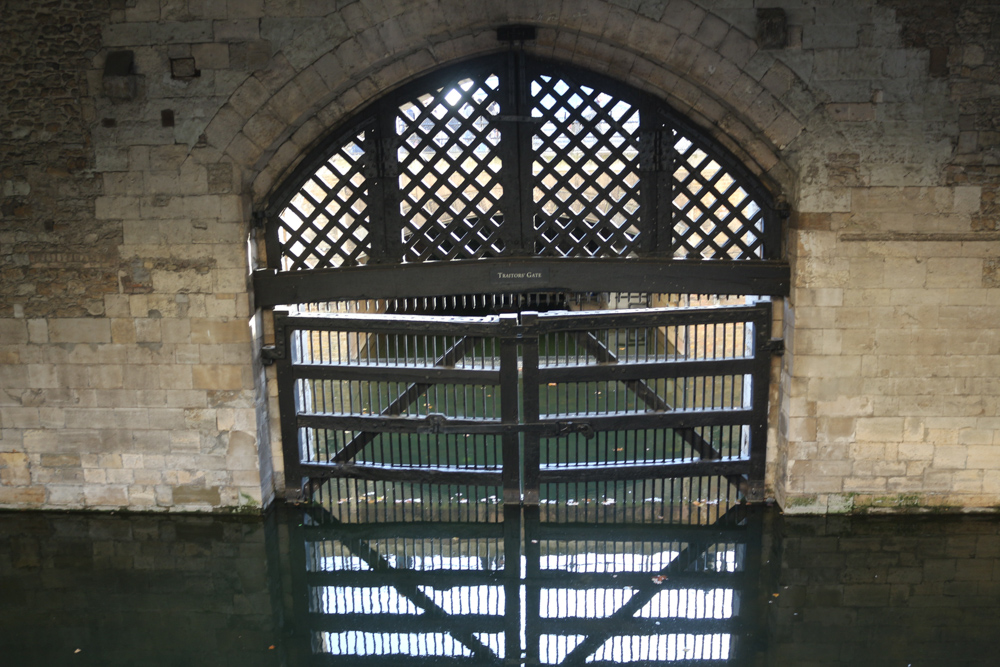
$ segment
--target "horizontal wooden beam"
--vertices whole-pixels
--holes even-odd
[[[599,382],[641,380],[653,380],[661,378],[717,377],[752,373],[757,362],[751,358],[742,359],[714,359],[691,361],[648,362],[609,364],[582,364],[542,367],[538,370],[538,378],[540,385],[555,382]]]
[[[622,480],[631,479],[664,479],[686,477],[702,477],[727,476],[745,474],[749,471],[749,460],[698,460],[689,462],[674,462],[636,465],[606,464],[600,467],[594,466],[542,467],[539,473],[539,484],[557,483]]]
[[[381,382],[406,383],[475,385],[481,386],[499,385],[500,377],[499,369],[495,370],[457,367],[443,368],[439,366],[365,365],[331,364],[294,364],[292,368],[296,379],[311,380],[362,381],[373,383]]]
[[[568,258],[492,259],[383,265],[297,271],[258,270],[253,275],[256,304],[261,307],[351,299],[396,298],[472,294],[547,292],[637,292],[783,296],[790,292],[790,270],[787,263],[771,261]]]
[[[342,478],[433,484],[444,484],[490,486],[500,486],[502,482],[501,472],[494,470],[472,469],[449,469],[437,467],[413,467],[348,464],[326,464],[304,463],[301,465],[302,475],[313,479]]]

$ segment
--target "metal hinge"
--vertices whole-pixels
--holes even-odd
[[[280,349],[275,345],[268,345],[266,346],[262,346],[261,351],[261,357],[263,365],[272,365],[275,361],[285,359],[284,349]]]
[[[762,503],[765,499],[765,487],[763,481],[754,480],[747,482],[744,491],[745,498],[748,503]]]
[[[762,345],[763,351],[776,356],[782,356],[785,351],[785,341],[781,338],[773,338]]]
[[[285,321],[287,314],[283,311],[275,311],[274,316],[275,343],[272,345],[263,345],[261,348],[261,356],[262,362],[266,365],[270,365],[279,360],[284,360],[286,357],[286,338]]]
[[[779,197],[774,206],[775,213],[783,220],[787,220],[791,214],[791,209],[790,205],[783,197]]]
[[[263,229],[266,227],[267,217],[264,210],[254,210],[251,215],[251,221],[253,229]]]
[[[471,425],[467,423],[460,427],[456,425],[450,424],[451,419],[443,413],[428,413],[415,432],[430,434],[443,434],[459,432],[457,428],[468,434],[479,432],[499,432],[508,434],[525,433],[534,433],[544,437],[555,437],[573,434],[579,434],[588,439],[594,438],[596,433],[591,423],[587,422],[571,421],[524,423],[499,425],[485,421]]]

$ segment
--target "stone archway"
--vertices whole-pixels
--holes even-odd
[[[245,81],[206,128],[205,140],[235,167],[256,208],[279,181],[334,126],[383,91],[394,88],[442,62],[460,60],[506,48],[495,41],[495,26],[504,23],[529,23],[538,27],[538,40],[522,45],[527,54],[539,54],[594,69],[668,101],[729,150],[754,174],[780,191],[794,188],[793,171],[779,158],[782,149],[798,136],[818,105],[792,70],[759,50],[746,31],[692,5],[677,6],[678,16],[649,16],[593,1],[570,16],[547,4],[531,9],[504,9],[495,16],[481,17],[461,2],[442,7],[449,19],[441,23],[429,22],[428,8],[417,4],[399,14],[331,15],[300,23],[300,29],[282,35],[281,47],[268,64]],[[641,43],[654,43],[662,47],[654,50],[637,47]],[[267,392],[260,383],[261,408]],[[587,20],[595,16],[604,17],[603,23]],[[267,326],[261,321],[256,331],[263,332]],[[274,423],[269,433],[278,440]]]

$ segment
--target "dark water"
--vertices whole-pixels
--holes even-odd
[[[713,518],[672,525],[550,522],[536,512],[507,511],[494,522],[392,522],[342,524],[315,511],[281,507],[264,518],[16,513],[0,514],[0,665],[212,666],[584,664],[773,665],[801,667],[835,665],[1000,665],[1000,520],[994,517],[789,518],[772,511],[719,511]]]

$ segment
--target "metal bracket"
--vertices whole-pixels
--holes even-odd
[[[285,320],[287,316],[284,311],[274,312],[274,329],[275,345],[265,345],[261,347],[261,358],[264,365],[270,365],[279,360],[285,360],[287,351],[285,343],[286,341]]]
[[[510,25],[502,26],[497,29],[497,40],[503,42],[522,42],[537,39],[537,31],[535,26],[518,24],[516,25]]]
[[[779,197],[774,206],[774,212],[783,220],[787,220],[791,214],[791,206],[783,197]]]
[[[261,210],[254,210],[251,215],[252,229],[265,229],[267,220],[265,211]]]
[[[767,353],[778,356],[782,356],[785,352],[785,341],[781,338],[773,338],[763,344],[762,349]]]
[[[567,435],[573,433],[579,433],[589,440],[594,438],[596,434],[591,424],[587,422],[578,422],[566,421],[558,423],[558,435]]]
[[[285,355],[283,350],[279,351],[276,345],[270,345],[261,347],[261,358],[264,365],[272,365],[276,360],[284,359]]]
[[[432,434],[440,434],[442,431],[448,420],[445,414],[439,413],[430,413],[425,417],[426,429],[425,432],[422,428],[421,431]]]
[[[765,495],[764,482],[755,480],[753,481],[747,481],[745,489],[745,498],[748,503],[760,503],[765,501]]]

